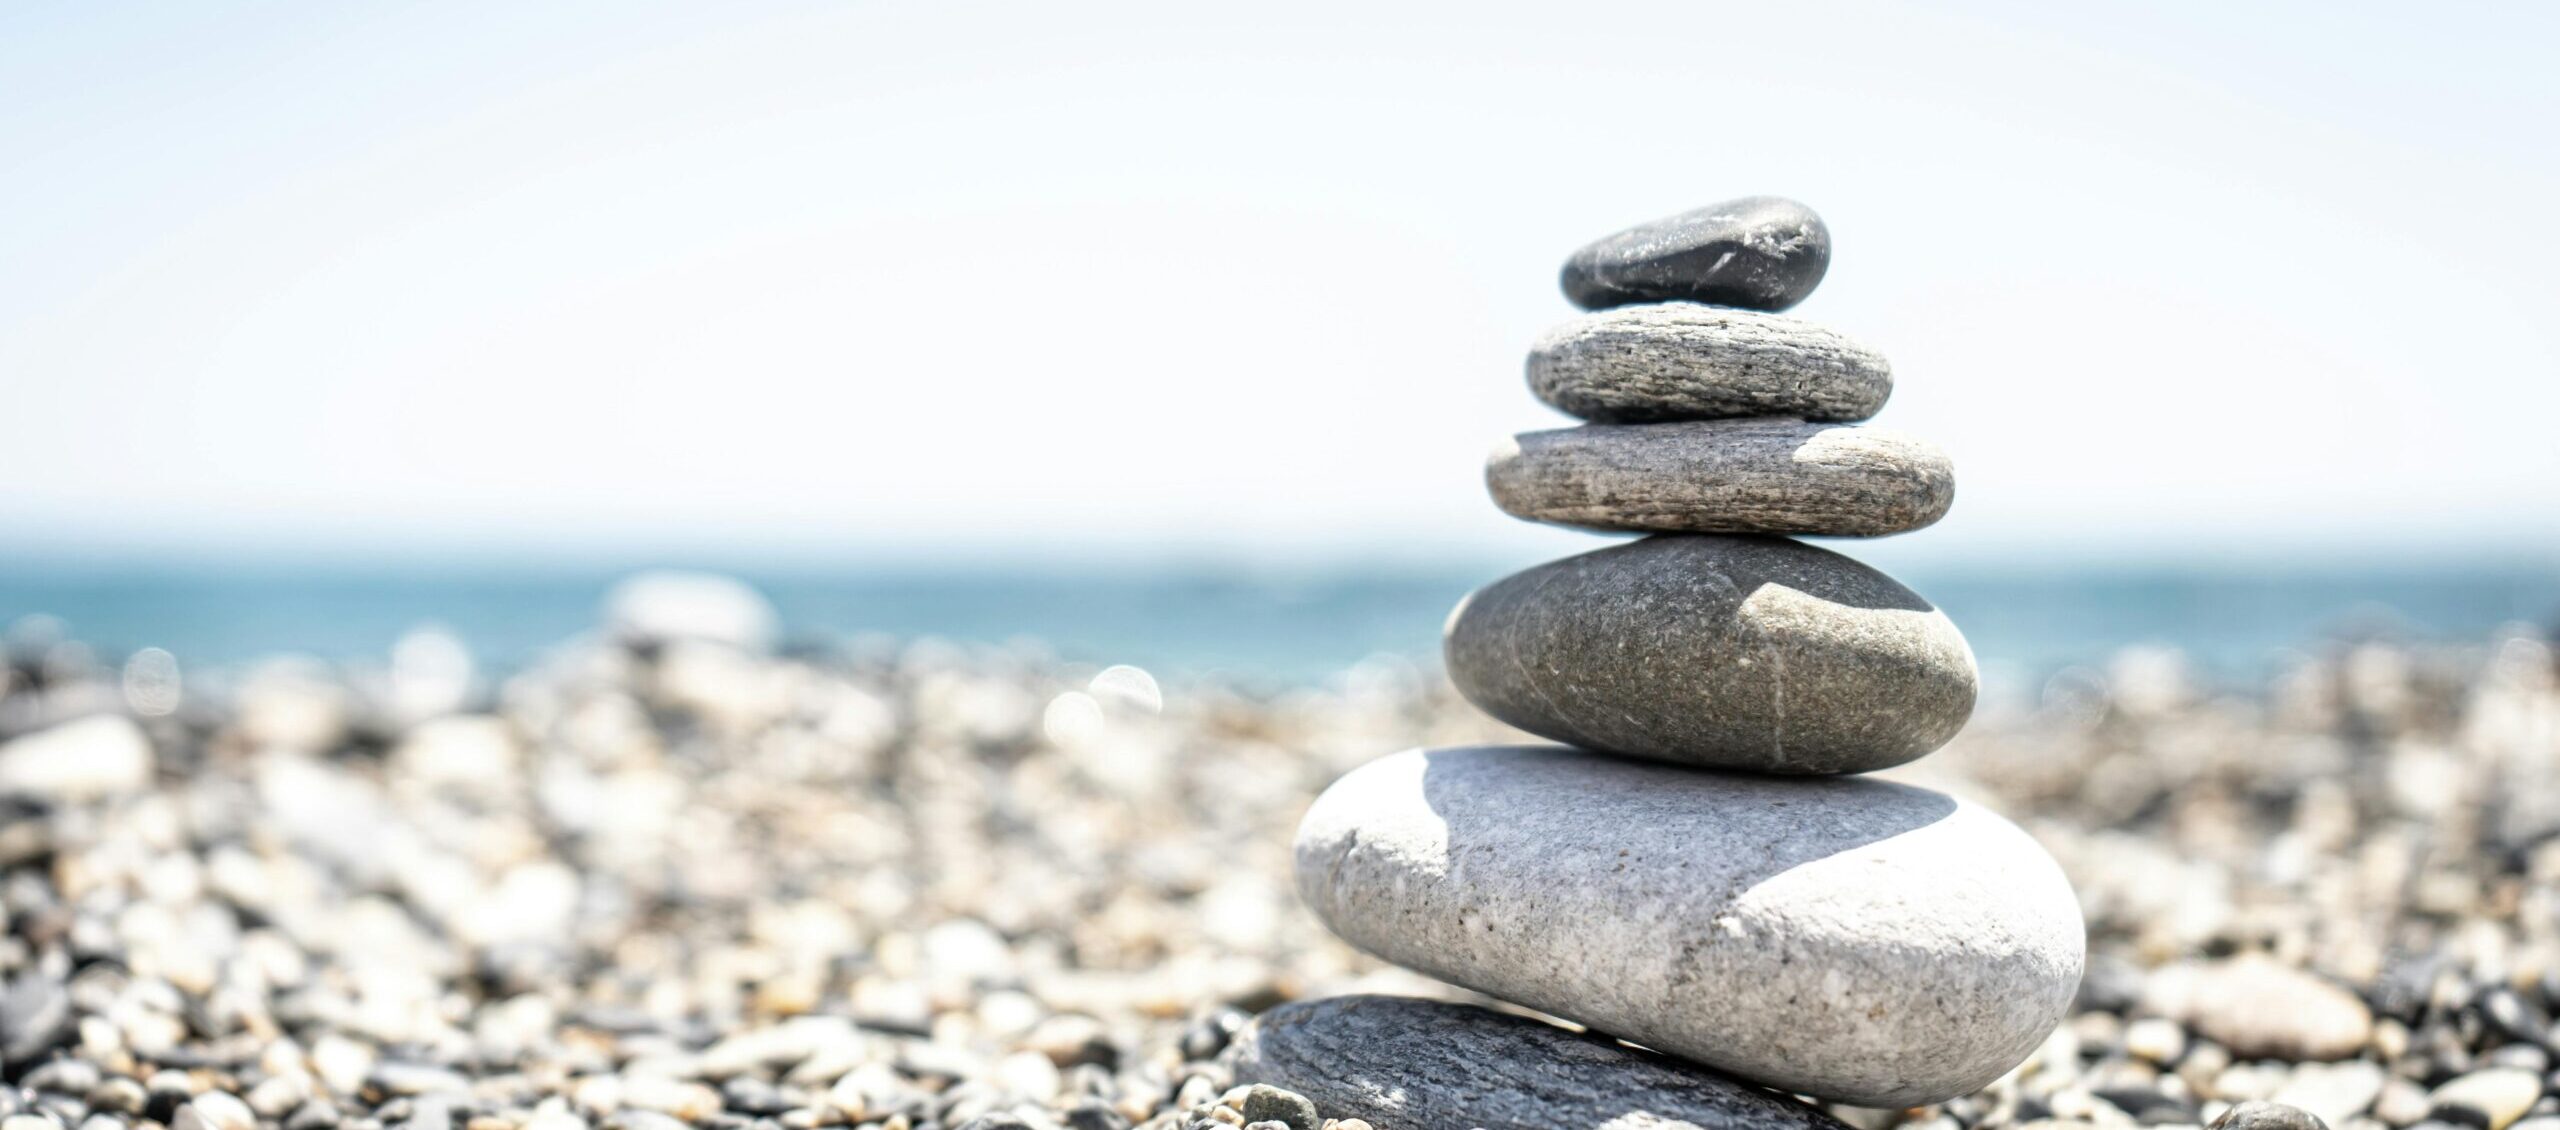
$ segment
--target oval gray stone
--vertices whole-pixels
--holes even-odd
[[[1955,497],[1952,465],[1937,447],[1899,432],[1777,419],[1739,419],[1632,425],[1592,425],[1520,434],[1493,451],[1485,471],[1488,489],[1501,510],[1524,519],[1607,531],[1745,533],[1867,537],[1909,532],[1943,517]]]
[[[1401,752],[1348,773],[1320,795],[1301,824],[1294,849],[1299,894],[1337,936],[1386,960],[1781,1090],[1879,1108],[1937,1103],[1987,1085],[2038,1048],[2071,1003],[2083,965],[2084,929],[2075,898],[2057,865],[2027,834],[1989,811],[1929,790],[1862,778],[1785,778],[1709,772],[1606,758],[1559,747],[1479,747]]]
[[[1588,310],[1636,303],[1683,300],[1769,311],[1784,311],[1810,295],[1827,271],[1831,237],[1821,219],[1807,206],[1781,197],[1755,196],[1711,205],[1630,228],[1585,246],[1568,259],[1559,282],[1569,300]]]
[[[1855,421],[1870,417],[1883,407],[1892,389],[1890,365],[1882,355],[1838,333],[1809,322],[1778,315],[1684,303],[1661,303],[1626,307],[1577,318],[1551,330],[1533,345],[1526,364],[1528,384],[1542,401],[1570,415],[1599,422],[1624,423],[1759,416],[1785,416],[1824,421]]]
[[[1845,1130],[1842,1124],[1812,1107],[1694,1066],[1528,1018],[1468,1005],[1385,996],[1354,996],[1286,1004],[1263,1014],[1239,1036],[1234,1057],[1238,1081],[1264,1083],[1307,1095],[1329,1117],[1363,1119],[1379,1130],[1626,1130]]]
[[[1863,773],[1910,761],[1940,747],[1962,728],[1975,704],[1978,676],[1971,652],[1955,626],[1928,602],[1883,574],[1836,553],[1784,539],[1663,535],[1550,562],[1491,584],[1460,602],[1443,636],[1445,666],[1458,691],[1488,714],[1531,733],[1589,749],[1702,766],[1791,774]]]

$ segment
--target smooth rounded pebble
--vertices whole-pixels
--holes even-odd
[[[1843,1130],[1842,1124],[1809,1106],[1696,1067],[1535,1020],[1467,1005],[1385,996],[1352,996],[1288,1004],[1264,1014],[1238,1038],[1237,1078],[1270,1083],[1305,1094],[1335,1118],[1359,1118],[1379,1130],[1619,1130]]]
[[[1812,293],[1827,271],[1831,238],[1821,219],[1807,206],[1781,197],[1757,196],[1722,202],[1630,228],[1585,246],[1568,258],[1559,281],[1568,299],[1587,310],[1635,303],[1683,300],[1769,311],[1786,310]]]
[[[2430,1117],[2483,1130],[2504,1130],[2524,1115],[2542,1095],[2543,1081],[2539,1073],[2515,1068],[2492,1068],[2464,1074],[2439,1086],[2429,1095]]]
[[[1556,747],[1475,747],[1401,752],[1347,773],[1319,797],[1301,823],[1294,850],[1298,893],[1335,934],[1382,959],[1781,1090],[1879,1108],[1938,1102],[1985,1086],[2038,1048],[2071,1002],[2083,964],[2084,929],[2075,897],[2056,864],[2030,837],[1995,814],[1936,792],[1874,780],[1775,778],[1642,764]]]
[[[2259,954],[2248,954],[2208,964],[2190,963],[2161,967],[2146,981],[2142,1001],[2144,1010],[2179,1020],[2243,1058],[2279,1058],[2294,1061],[2330,1061],[2357,1056],[2371,1040],[2374,1020],[2368,1006],[2352,990]]]
[[[1837,553],[1778,538],[1665,535],[1549,562],[1491,584],[1464,599],[1450,618],[1444,637],[1444,664],[1456,688],[1478,708],[1522,730],[1589,749],[1702,766],[1793,774],[1861,773],[1911,761],[1947,743],[1968,721],[1977,695],[1977,665],[1957,628],[1927,601],[1883,574]]]
[[[1758,416],[1790,416],[1825,422],[1868,419],[1883,407],[1892,390],[1891,366],[1881,354],[1822,326],[1785,316],[1686,303],[1660,303],[1619,308],[1577,318],[1552,329],[1533,345],[1527,361],[1527,381],[1537,398],[1570,415],[1598,422],[1629,423]]]
[[[1955,497],[1952,465],[1936,446],[1897,432],[1778,419],[1738,419],[1634,425],[1592,425],[1522,434],[1497,448],[1486,464],[1486,484],[1499,507],[1522,519],[1611,531],[1741,533],[1869,537],[1907,532],[1932,524],[1946,513]]]
[[[686,641],[705,642],[758,652],[768,649],[777,633],[778,615],[763,594],[743,582],[722,575],[657,569],[622,579],[606,596],[604,618],[610,634],[633,646],[651,647]]]
[[[2308,1111],[2289,1105],[2263,1101],[2246,1101],[2234,1105],[2211,1124],[2211,1130],[2329,1130],[2328,1124]]]
[[[145,789],[152,783],[156,759],[151,739],[137,723],[122,715],[100,714],[69,721],[0,743],[0,796],[36,799],[54,803],[87,801]]]

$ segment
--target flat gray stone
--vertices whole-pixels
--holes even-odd
[[[2262,1101],[2243,1101],[2232,1106],[2211,1124],[2211,1130],[2329,1130],[2328,1123],[2309,1111],[2281,1103]]]
[[[1781,197],[1757,196],[1723,202],[1626,229],[1580,249],[1565,264],[1559,282],[1569,300],[1588,310],[1635,303],[1683,300],[1771,311],[1785,310],[1806,298],[1827,272],[1831,237],[1819,217],[1807,206]]]
[[[1363,1119],[1379,1130],[1781,1130],[1845,1130],[1842,1124],[1809,1106],[1696,1067],[1535,1020],[1467,1005],[1385,996],[1353,996],[1288,1004],[1265,1013],[1239,1037],[1235,1060],[1240,1081],[1264,1082],[1306,1095],[1329,1117]]]
[[[1928,602],[1883,574],[1836,553],[1785,539],[1665,535],[1549,562],[1489,585],[1463,600],[1447,622],[1444,664],[1458,691],[1490,715],[1532,733],[1589,749],[1702,766],[1797,775],[1865,772],[1911,761],[1941,746],[1963,728],[1975,701],[1978,674],[1970,650],[1954,625]]]
[[[1301,824],[1294,851],[1299,894],[1337,936],[1383,959],[1773,1088],[1871,1107],[1894,1108],[1938,1102],[1983,1087],[2035,1051],[2070,1005],[2083,965],[2084,925],[2061,870],[2026,833],[1986,810],[1935,792],[1869,779],[1724,774],[1602,757],[1560,747],[1478,747],[1402,752],[1354,770],[1322,793]]]
[[[74,1030],[75,1012],[66,984],[61,980],[36,970],[22,973],[0,992],[0,1064],[16,1065],[34,1062],[54,1047],[67,1041]]]
[[[1737,533],[1872,537],[1906,532],[1927,526],[1943,516],[1955,497],[1952,465],[1937,447],[1898,432],[1776,419],[1740,419],[1633,425],[1593,425],[1521,434],[1497,448],[1485,467],[1488,489],[1503,511],[1524,519],[1607,531]]]
[[[1822,326],[1785,316],[1686,303],[1662,303],[1623,307],[1574,319],[1551,330],[1533,345],[1527,361],[1528,384],[1542,401],[1570,415],[1599,422],[1626,423],[1784,415],[1824,422],[1868,419],[1883,407],[1892,390],[1891,366],[1881,354]]]

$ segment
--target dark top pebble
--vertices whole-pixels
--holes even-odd
[[[1643,302],[1690,301],[1765,311],[1782,311],[1799,303],[1815,289],[1827,271],[1830,248],[1828,229],[1809,207],[1781,197],[1760,196],[1722,202],[1630,228],[1592,243],[1571,255],[1559,279],[1567,298],[1589,311]]]

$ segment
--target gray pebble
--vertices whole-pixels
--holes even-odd
[[[1728,533],[1869,537],[1909,532],[1937,522],[1952,505],[1955,489],[1952,464],[1934,445],[1897,432],[1778,419],[1743,419],[1632,425],[1595,424],[1519,435],[1496,448],[1484,469],[1488,490],[1502,511],[1523,519],[1604,531]]]
[[[452,1069],[426,1064],[395,1062],[383,1062],[375,1066],[366,1076],[369,1085],[389,1095],[410,1096],[442,1092],[468,1092],[471,1085],[468,1077]]]
[[[93,1109],[125,1115],[141,1114],[149,1105],[151,1096],[142,1083],[129,1077],[114,1076],[106,1079],[90,1090],[87,1095],[87,1102]]]
[[[341,1115],[337,1107],[329,1099],[317,1098],[305,1103],[294,1111],[284,1122],[284,1130],[330,1130],[340,1124]]]
[[[1067,1130],[1130,1130],[1131,1121],[1107,1103],[1095,1099],[1075,1104],[1064,1113],[1062,1121]]]
[[[1840,1130],[1842,1124],[1809,1107],[1712,1072],[1525,1018],[1464,1005],[1380,996],[1356,996],[1289,1004],[1266,1013],[1239,1039],[1238,1075],[1301,1093],[1338,1118],[1358,1118],[1381,1130],[1583,1130],[1639,1126],[1654,1130]]]
[[[2085,933],[2077,901],[2056,863],[2025,833],[1989,811],[1928,790],[1860,778],[1787,778],[1706,772],[1603,757],[1560,747],[1478,747],[1410,751],[1373,761],[1336,780],[1306,812],[1294,850],[1299,895],[1334,934],[1387,961],[1786,1091],[1877,1108],[1940,1102],[1988,1084],[2036,1050],[2066,1010],[2080,973]]]
[[[1285,1130],[1319,1130],[1322,1119],[1314,1103],[1302,1095],[1270,1085],[1253,1085],[1245,1096],[1241,1108],[1243,1117],[1250,1123],[1277,1122],[1285,1125]]]
[[[67,988],[61,979],[38,971],[17,976],[0,995],[0,1060],[12,1064],[28,1062],[67,1040],[73,1030],[75,1016]]]
[[[1725,201],[1633,227],[1594,242],[1571,255],[1561,272],[1560,285],[1570,300],[1588,310],[1640,302],[1686,300],[1772,311],[1790,308],[1813,292],[1827,271],[1831,241],[1826,226],[1809,207],[1781,197],[1757,196]]]
[[[29,1089],[60,1094],[86,1096],[103,1082],[102,1072],[97,1065],[81,1059],[59,1059],[42,1064],[27,1074],[21,1082]]]
[[[1465,698],[1504,722],[1538,735],[1590,749],[1696,765],[1793,774],[1859,773],[1911,761],[1945,744],[1970,718],[1978,685],[1974,660],[1961,635],[1942,613],[1894,580],[1839,554],[1783,539],[1666,535],[1546,563],[1495,583],[1468,597],[1451,616],[1443,645],[1447,673]]]
[[[2147,1010],[2181,1020],[2242,1058],[2281,1058],[2289,1060],[2335,1060],[2355,1056],[2372,1037],[2371,1013],[2356,995],[2324,979],[2255,953],[2211,963],[2189,963],[2164,967],[2148,977],[2143,993]]]
[[[1180,1039],[1179,1048],[1187,1061],[1206,1061],[1222,1052],[1234,1036],[1249,1020],[1248,1016],[1233,1008],[1220,1008],[1199,1019],[1185,1029]]]
[[[721,1087],[723,1105],[729,1109],[757,1115],[777,1115],[794,1108],[794,1102],[773,1084],[747,1076],[740,1076],[726,1081]]]
[[[2503,986],[2493,986],[2482,991],[2473,1003],[2473,1011],[2489,1028],[2511,1042],[2535,1045],[2547,1044],[2551,1035],[2551,1022],[2548,1016],[2513,990]]]
[[[2319,1118],[2300,1108],[2272,1102],[2252,1101],[2235,1104],[2212,1123],[2212,1130],[2329,1130],[2328,1125]]]
[[[257,1116],[241,1099],[225,1092],[210,1091],[197,1096],[182,1107],[171,1125],[171,1130],[256,1130]]]
[[[1533,345],[1527,361],[1527,383],[1540,400],[1571,415],[1598,422],[1629,423],[1759,416],[1785,416],[1824,421],[1861,421],[1882,409],[1893,387],[1890,367],[1884,356],[1822,326],[1785,316],[1685,303],[1665,303],[1626,307],[1577,318],[1551,330]]]
[[[2194,1123],[2194,1113],[2182,1100],[2162,1092],[2157,1086],[2146,1084],[2104,1087],[2093,1090],[2095,1096],[2144,1124],[2171,1123]]]
[[[607,1130],[685,1130],[686,1122],[667,1114],[652,1111],[625,1109],[606,1119],[604,1124]]]
[[[2478,1066],[2511,1068],[2530,1071],[2538,1074],[2548,1071],[2551,1065],[2549,1053],[2537,1046],[2519,1043],[2503,1045],[2478,1058]]]

